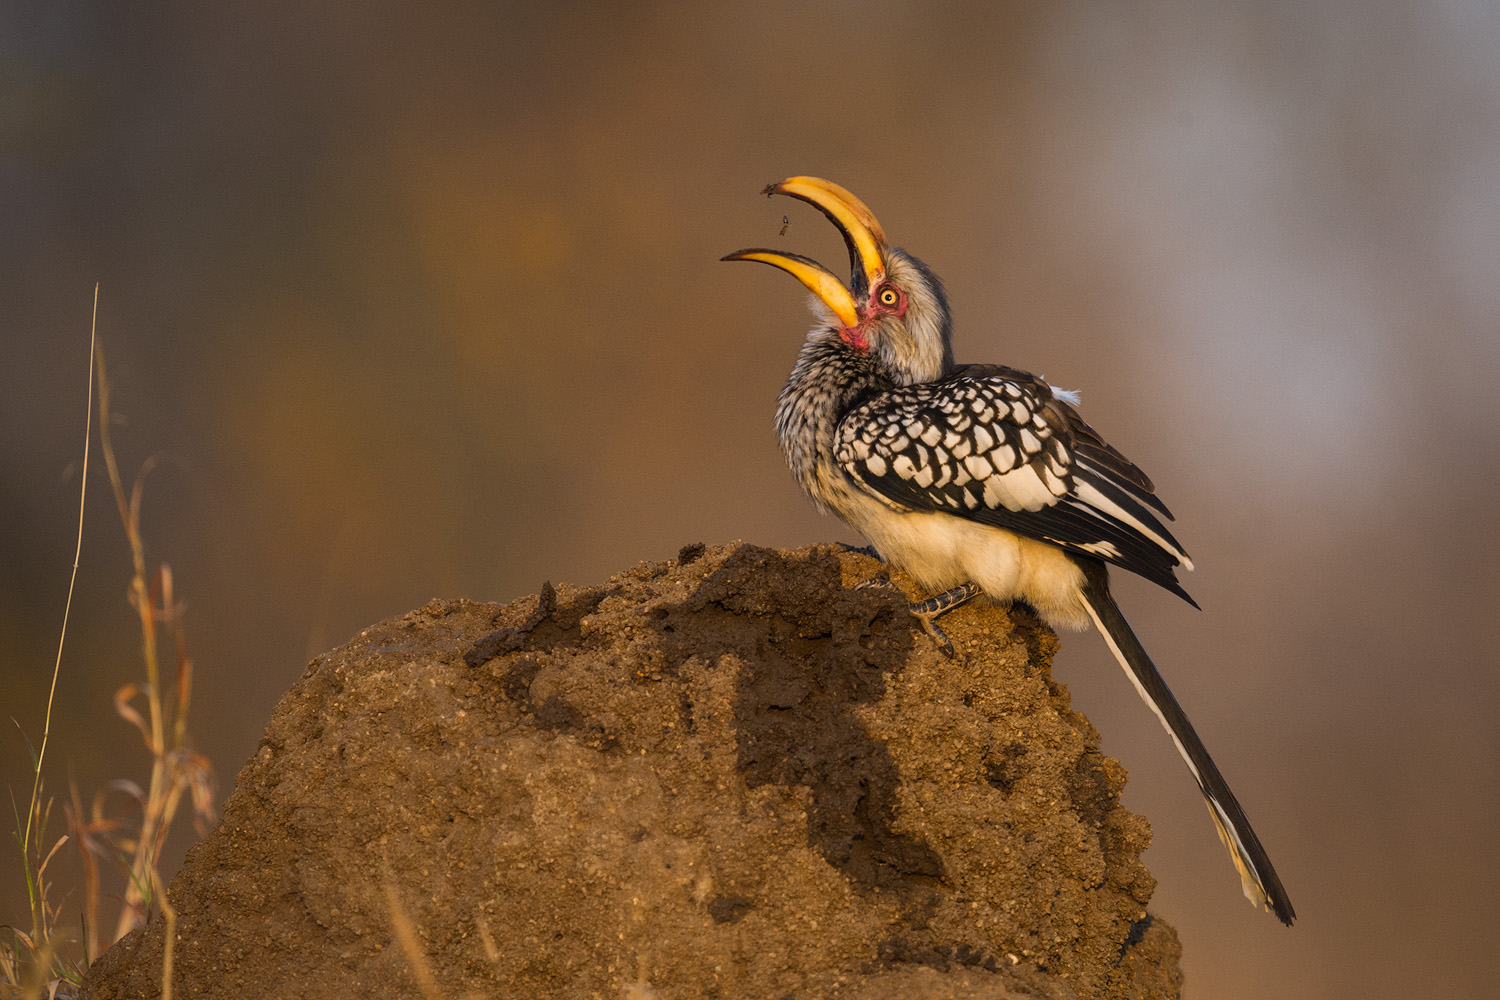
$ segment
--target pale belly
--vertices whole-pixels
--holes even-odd
[[[988,596],[1003,603],[1022,598],[1053,627],[1086,628],[1091,622],[1079,596],[1084,574],[1061,549],[1000,529],[940,513],[899,513],[870,498],[848,497],[854,502],[840,505],[845,521],[862,534],[887,561],[912,576],[922,587],[935,594],[969,580],[979,585]]]

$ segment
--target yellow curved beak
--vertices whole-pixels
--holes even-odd
[[[851,268],[851,282],[848,288],[825,267],[807,257],[763,249],[742,250],[725,256],[722,260],[752,260],[770,264],[793,275],[815,294],[835,315],[845,327],[854,327],[859,323],[858,302],[885,277],[884,253],[888,245],[883,229],[865,204],[845,188],[824,179],[807,176],[795,176],[767,186],[762,192],[767,195],[782,194],[807,202],[820,210],[840,230],[849,252]]]
[[[862,297],[885,276],[884,252],[889,245],[881,226],[867,206],[847,189],[824,179],[807,176],[795,176],[767,186],[763,192],[768,195],[783,194],[805,201],[822,211],[841,231],[850,253],[852,286],[856,297]]]
[[[859,317],[854,297],[838,278],[819,263],[801,255],[781,253],[764,249],[748,249],[729,254],[720,259],[725,261],[746,260],[763,262],[779,268],[793,275],[823,302],[846,328],[859,325]]]

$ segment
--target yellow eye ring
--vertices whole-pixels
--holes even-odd
[[[879,293],[878,299],[880,303],[887,307],[893,307],[897,305],[899,301],[899,293],[893,288],[887,287]]]

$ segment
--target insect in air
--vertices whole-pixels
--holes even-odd
[[[783,215],[782,226],[779,233],[780,236],[784,237],[790,224],[789,216]]]

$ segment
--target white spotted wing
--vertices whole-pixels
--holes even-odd
[[[840,422],[835,439],[835,459],[852,480],[891,503],[918,512],[942,511],[1001,528],[1127,568],[1191,601],[1175,579],[1175,566],[1192,567],[1187,555],[1160,520],[1172,518],[1147,476],[1105,442],[1083,421],[1070,401],[1034,375],[998,366],[966,366],[941,381],[888,390],[853,407]]]

